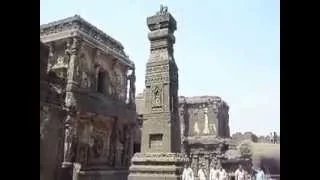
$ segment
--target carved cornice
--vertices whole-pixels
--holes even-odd
[[[86,42],[88,42],[94,46],[96,46],[100,49],[108,54],[112,54],[116,57],[120,59],[124,63],[131,67],[134,67],[134,64],[125,53],[122,44],[94,26],[86,21],[76,14],[75,16],[56,21],[46,24],[40,26],[40,36],[42,40],[46,43],[52,41],[77,36],[82,36]]]
[[[188,104],[207,104],[214,105],[218,108],[222,107],[223,105],[227,110],[227,111],[229,110],[229,106],[228,105],[221,97],[217,96],[197,96],[189,97],[179,96],[179,104],[187,103]]]
[[[147,24],[150,30],[153,31],[161,29],[167,28],[172,32],[176,30],[177,29],[177,25],[176,21],[173,17],[169,12],[159,12],[155,15],[147,18]]]
[[[180,153],[137,153],[133,156],[132,161],[133,162],[135,163],[140,162],[159,162],[176,163],[178,162],[183,163],[188,161],[186,160],[188,160],[184,154]]]

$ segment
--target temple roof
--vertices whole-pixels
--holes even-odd
[[[212,102],[216,104],[223,104],[227,106],[229,108],[228,104],[223,100],[222,99],[221,97],[217,96],[209,96],[205,95],[207,96],[190,96],[192,97],[179,96],[179,103],[184,103],[184,102],[188,104],[196,104],[207,103]]]
[[[54,21],[46,24],[40,25],[40,31],[45,29],[55,27],[61,25],[70,24],[74,22],[79,22],[86,25],[87,26],[91,29],[95,31],[104,38],[109,40],[113,43],[117,45],[119,49],[124,49],[123,45],[118,41],[113,38],[105,33],[101,30],[96,27],[78,15],[73,15],[75,16],[65,18],[60,20]]]
[[[134,64],[125,53],[123,45],[119,42],[82,18],[78,15],[51,22],[46,24],[40,25],[40,37],[45,43],[74,36],[75,34],[79,34],[99,48],[103,51],[114,55],[124,63],[131,67],[134,67]]]

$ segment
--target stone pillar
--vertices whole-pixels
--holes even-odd
[[[69,112],[66,119],[64,123],[65,131],[64,146],[64,150],[62,168],[61,170],[62,174],[61,178],[64,180],[71,180],[73,176],[73,163],[75,159],[77,146],[76,134],[76,130],[75,113]]]
[[[133,68],[131,73],[128,78],[130,83],[129,86],[130,84],[129,95],[129,104],[134,105],[135,103],[135,95],[136,91],[135,84],[136,78],[135,73],[135,69]]]
[[[79,71],[79,62],[78,56],[80,45],[80,39],[75,36],[72,40],[72,44],[70,50],[65,50],[70,53],[70,56],[67,79],[66,96],[65,104],[68,110],[68,114],[66,119],[64,123],[65,125],[65,129],[64,152],[64,157],[62,165],[62,171],[61,169],[62,174],[61,178],[64,180],[71,180],[73,176],[73,165],[75,158],[77,146],[76,131],[77,131],[76,112],[76,107],[77,105],[75,100],[74,89],[78,87],[80,74]]]
[[[176,21],[167,11],[166,7],[161,6],[161,10],[155,15],[147,18],[147,24],[151,32],[148,35],[151,45],[151,50],[149,60],[147,64],[146,77],[145,84],[146,88],[145,97],[145,109],[143,117],[145,118],[142,129],[142,138],[141,153],[136,153],[132,159],[132,165],[130,168],[129,180],[155,179],[160,180],[173,180],[180,179],[184,164],[186,160],[184,155],[180,153],[181,147],[181,141],[180,126],[178,110],[178,69],[173,56],[173,45],[175,42],[175,38],[173,34],[176,29]]]
[[[81,39],[77,37],[75,37],[72,39],[72,43],[69,53],[70,51],[70,57],[67,75],[67,92],[73,91],[75,88],[79,87],[80,73],[79,60],[78,56],[80,47],[81,47]],[[68,104],[67,105],[68,107]]]
[[[50,44],[49,42],[48,48],[49,46],[49,51],[48,62],[46,71],[49,71],[53,65],[54,63],[55,58],[54,54],[55,50],[55,44],[56,43],[52,42]]]

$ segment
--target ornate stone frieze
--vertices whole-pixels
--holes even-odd
[[[132,67],[134,67],[134,62],[130,61],[128,57],[125,53],[122,44],[94,26],[89,23],[79,16],[75,14],[75,16],[67,18],[47,24],[41,25],[40,28],[40,37],[45,38],[49,36],[53,37],[59,35],[59,33],[70,32],[68,35],[64,35],[63,38],[70,37],[77,35],[81,35],[85,37],[85,40],[89,39],[90,41],[95,42],[96,45],[100,44],[105,47],[101,49],[108,49],[106,50],[114,54],[122,60],[127,64]]]
[[[185,155],[180,153],[136,153],[131,160],[135,162],[135,163],[140,162],[154,161],[159,162],[178,162],[185,163],[186,161],[187,160]]]

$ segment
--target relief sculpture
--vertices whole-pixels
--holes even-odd
[[[204,109],[204,125],[203,134],[209,134],[210,133],[209,128],[208,113],[208,109],[206,106]]]
[[[73,162],[74,160],[76,151],[77,143],[76,139],[74,126],[73,119],[71,116],[72,115],[68,115],[65,121],[65,132],[64,149],[64,162]]]
[[[93,137],[93,145],[92,149],[93,155],[95,158],[99,158],[101,155],[103,151],[103,140],[101,136],[97,135]]]
[[[162,103],[162,89],[158,86],[154,86],[152,90],[152,107],[161,107]]]

